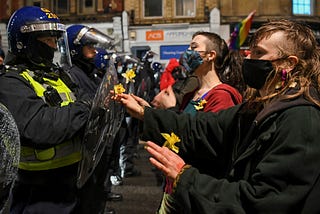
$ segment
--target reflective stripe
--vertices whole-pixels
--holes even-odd
[[[32,171],[53,169],[62,167],[70,165],[80,161],[82,159],[81,152],[81,140],[77,138],[72,141],[68,141],[50,148],[44,149],[36,149],[29,147],[21,146],[21,153],[20,157],[19,168],[22,169]],[[67,105],[75,100],[74,96],[71,90],[65,85],[61,79],[55,80],[43,78],[45,84],[43,85],[33,79],[31,71],[27,70],[20,73],[31,85],[34,89],[37,95],[45,101],[43,93],[46,89],[44,85],[49,85],[56,89],[63,101],[61,104],[61,106]]]
[[[58,80],[54,80],[46,78],[42,78],[45,82],[43,85],[33,79],[32,74],[34,73],[31,71],[27,70],[25,71],[20,73],[31,85],[34,89],[38,97],[39,96],[40,97],[46,102],[43,94],[46,89],[45,85],[49,85],[56,89],[63,101],[61,104],[61,106],[65,106],[69,104],[70,102],[74,102],[75,98],[74,94],[72,92],[59,77]]]
[[[64,24],[58,23],[36,23],[32,24],[22,25],[20,29],[21,33],[28,33],[38,31],[58,31],[65,32],[66,30],[66,26]]]
[[[36,171],[53,169],[62,167],[70,165],[80,161],[82,158],[81,154],[80,152],[76,152],[61,158],[56,158],[52,160],[41,162],[21,162],[20,160],[19,167],[21,169],[32,171]]]
[[[81,154],[80,150],[81,148],[80,143],[80,139],[73,141],[68,141],[66,142],[47,149],[36,149],[28,147],[21,146],[21,151],[19,167],[20,169],[31,170],[31,171],[38,170],[44,170],[57,168],[65,166],[70,165],[81,160]]]

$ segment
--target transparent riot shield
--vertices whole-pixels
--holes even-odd
[[[93,102],[87,125],[84,134],[82,148],[82,159],[79,166],[77,184],[78,188],[81,188],[92,174],[95,168],[98,164],[102,156],[107,145],[112,147],[115,136],[121,124],[121,122],[124,116],[124,108],[117,102],[111,99],[112,95],[110,91],[114,90],[114,86],[118,83],[117,73],[112,59],[110,59],[108,67],[103,79],[95,96]]]
[[[8,213],[8,204],[9,194],[17,176],[18,168],[20,153],[20,142],[19,133],[15,122],[12,116],[5,106],[0,103],[0,197],[0,213]]]

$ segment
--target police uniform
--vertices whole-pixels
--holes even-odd
[[[9,50],[6,59],[6,69],[0,78],[0,100],[11,112],[17,124],[20,136],[21,150],[18,177],[14,188],[10,213],[88,213],[82,209],[86,202],[76,185],[79,163],[82,159],[81,150],[81,138],[89,116],[90,108],[87,95],[76,88],[68,76],[60,67],[53,64],[54,52],[58,50],[67,50],[54,48],[45,42],[41,42],[38,38],[47,39],[56,38],[55,43],[62,46],[65,27],[60,22],[59,18],[47,9],[33,6],[28,6],[19,9],[10,18],[7,29],[8,33]],[[91,213],[99,213],[93,208]],[[92,185],[89,189],[93,191]],[[94,207],[99,207],[96,203]]]

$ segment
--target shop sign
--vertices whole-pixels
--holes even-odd
[[[165,60],[173,58],[179,59],[181,54],[187,49],[189,48],[189,45],[163,45],[161,46],[160,47],[160,58],[161,60]]]
[[[161,30],[156,30],[154,31],[146,31],[146,41],[163,41],[164,39],[164,32]]]

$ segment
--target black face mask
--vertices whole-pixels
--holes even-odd
[[[243,77],[245,82],[248,86],[256,89],[260,89],[263,87],[270,72],[274,70],[274,68],[271,62],[273,61],[266,60],[248,59],[244,59],[244,61],[242,67]]]
[[[43,64],[46,66],[51,66],[54,57],[54,53],[56,49],[51,47],[44,43],[35,39],[36,38],[31,38],[30,41],[29,45],[30,49],[28,53],[27,52],[27,56],[30,60],[32,62],[36,64]]]

